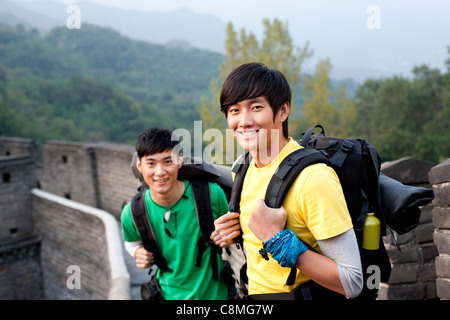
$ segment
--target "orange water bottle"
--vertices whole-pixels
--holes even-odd
[[[380,221],[376,216],[375,218],[374,213],[368,213],[367,217],[365,221],[363,232],[363,249],[370,250],[376,250],[379,248],[380,234]]]

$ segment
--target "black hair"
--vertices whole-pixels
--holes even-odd
[[[166,151],[171,150],[180,143],[178,137],[173,134],[171,130],[162,128],[155,127],[153,128],[149,128],[143,131],[138,137],[135,147],[139,158],[141,158],[148,155],[152,155],[157,153],[161,153]]]
[[[243,100],[256,98],[262,96],[266,98],[273,111],[274,118],[278,113],[282,105],[286,103],[291,104],[291,89],[287,80],[283,74],[277,70],[269,68],[261,63],[253,62],[244,64],[233,70],[225,80],[221,90],[220,99],[220,104],[221,110],[226,116],[229,107]],[[283,123],[283,134],[287,139],[288,135],[288,118]]]

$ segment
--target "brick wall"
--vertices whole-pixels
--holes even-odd
[[[0,157],[5,156],[21,154],[27,154],[32,156],[32,158],[37,159],[39,158],[39,149],[34,139],[30,139],[13,137],[0,137]]]
[[[42,189],[69,199],[93,206],[98,208],[98,189],[96,185],[95,156],[88,144],[84,143],[60,141],[49,141],[43,146],[42,155],[43,165],[39,175],[38,180]]]
[[[32,210],[37,232],[41,239],[41,256],[45,295],[49,299],[75,300],[80,299],[86,300],[105,299],[129,299],[129,276],[125,266],[117,222],[109,213],[34,188],[33,193]],[[74,280],[75,272],[71,269],[73,265],[79,269],[79,289],[68,286],[68,282],[73,285],[77,282]],[[111,296],[109,292],[114,292],[115,296]]]
[[[22,154],[0,157],[0,241],[16,241],[22,238],[27,238],[33,231],[30,208],[31,208],[31,196],[29,191],[36,186],[36,181],[34,171],[34,159],[29,155]]]
[[[397,235],[396,242],[392,234],[388,229],[387,234],[384,238],[384,242],[391,262],[392,270],[389,282],[380,286],[379,299],[384,300],[413,300],[434,299],[437,297],[436,292],[436,282],[435,259],[438,254],[433,239],[434,225],[433,227],[432,216],[433,204],[431,203],[421,208],[420,224],[413,230],[403,235]],[[383,163],[381,169],[384,174],[406,185],[416,186],[432,188],[428,181],[428,174],[430,169],[434,167],[434,163],[417,159],[410,157],[406,157],[395,161]],[[398,250],[397,243],[400,248],[401,252]]]
[[[134,150],[134,147],[122,144],[104,143],[99,143],[92,146],[95,153],[99,191],[99,205],[98,207],[109,212],[119,219],[123,206],[130,201],[132,197],[137,193],[138,181],[133,175],[130,166]]]
[[[42,286],[42,276],[40,264],[40,242],[35,232],[31,214],[31,197],[30,190],[37,185],[35,172],[38,153],[34,141],[30,139],[10,138],[0,137],[0,144],[0,299],[41,299],[45,298]]]
[[[0,245],[0,300],[28,300],[45,299],[43,288],[43,282],[40,257],[40,242],[38,238],[34,236],[27,239],[20,239],[20,241],[4,242]]]
[[[42,158],[33,139],[9,138],[0,137],[0,299],[130,299],[130,287],[129,276],[124,262],[118,222],[115,217],[105,211],[96,209],[100,202],[99,183],[104,183],[103,189],[108,200],[126,184],[121,179],[127,170],[130,176],[123,179],[134,182],[132,194],[136,189],[136,182],[129,169],[132,153],[128,147],[105,144],[97,144],[105,150],[100,152],[100,161],[105,154],[104,163],[112,163],[103,166],[100,180],[97,174],[97,163],[94,145],[85,143],[54,141],[47,142],[42,151]],[[72,274],[70,266],[80,266],[81,282],[81,289],[69,289],[67,283]],[[120,213],[122,202],[116,202],[116,211]],[[113,178],[114,172],[118,172],[118,178]],[[37,186],[52,193],[36,189]],[[79,203],[68,199],[76,200],[86,205]],[[115,150],[108,153],[108,148]],[[125,169],[121,168],[123,162]]]
[[[436,278],[437,294],[439,298],[449,300],[450,298],[450,158],[436,166],[430,171],[429,176],[430,183],[432,184],[435,195],[433,214],[433,221],[435,229],[434,235],[434,241],[437,247],[439,254],[435,261],[437,280]]]
[[[92,144],[60,141],[48,141],[43,148],[43,168],[38,178],[42,189],[72,200],[76,201],[108,211],[119,219],[123,205],[130,201],[132,197],[136,192],[138,185],[138,180],[133,176],[130,166],[134,148],[128,145],[109,143],[96,143]]]

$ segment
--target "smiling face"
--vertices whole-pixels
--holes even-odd
[[[283,123],[287,118],[289,114],[289,103],[284,103],[274,118],[273,110],[265,97],[261,96],[253,99],[247,99],[230,106],[227,111],[227,123],[238,143],[246,150],[250,151],[258,163],[259,159],[262,165],[266,164],[278,154],[287,141],[283,134]]]
[[[165,197],[176,191],[178,184],[177,180],[178,172],[182,165],[183,160],[181,155],[172,157],[172,150],[167,150],[163,152],[144,156],[137,159],[137,168],[142,174],[144,180],[148,186],[154,199],[160,197]]]

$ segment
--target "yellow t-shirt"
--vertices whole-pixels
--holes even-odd
[[[294,231],[301,240],[320,252],[319,248],[315,239],[320,240],[327,239],[338,235],[352,228],[352,224],[343,193],[338,177],[332,168],[324,164],[314,164],[304,169],[296,179],[287,193],[283,204],[288,214],[286,228]],[[249,294],[288,292],[310,278],[298,271],[295,283],[291,287],[285,284],[291,268],[283,268],[272,258],[267,261],[263,259],[259,252],[262,247],[262,242],[253,233],[248,226],[249,218],[259,199],[264,199],[268,184],[278,166],[285,157],[302,146],[291,138],[287,144],[270,164],[262,168],[257,168],[252,161],[246,174],[241,195],[240,210],[240,222],[243,234],[244,244],[247,254],[247,273],[249,281]]]

